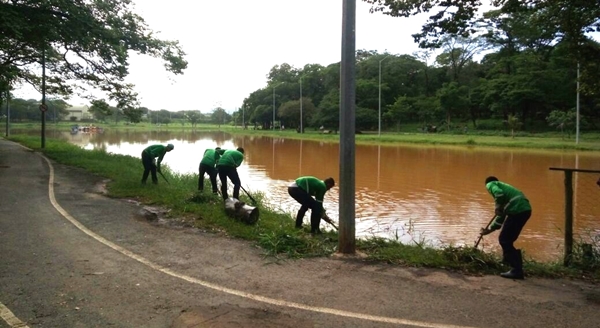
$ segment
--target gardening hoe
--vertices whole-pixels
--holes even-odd
[[[241,188],[246,194],[254,204],[254,205],[258,204],[254,198],[248,193],[244,187],[240,185]]]
[[[479,244],[483,237],[484,236],[480,234],[479,238],[478,239],[475,244],[474,248],[477,248]],[[495,218],[496,216],[495,214],[486,226],[485,228],[488,228]]]
[[[323,218],[323,220],[331,225],[337,230],[339,230],[338,228],[333,222],[330,218]]]
[[[220,186],[218,183],[217,188],[217,192],[220,197],[222,197],[222,193],[221,191],[222,183]]]
[[[158,172],[163,178],[167,183],[168,184],[170,184],[168,180],[166,178],[162,173],[163,172],[158,171]]]

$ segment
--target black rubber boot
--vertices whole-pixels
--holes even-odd
[[[321,219],[320,216],[320,212],[319,212],[315,214],[315,212],[311,212],[311,234],[321,234],[320,227],[320,223]]]
[[[303,220],[303,216],[299,216],[301,215],[299,213],[296,218],[295,225],[296,228],[302,228]]]
[[[297,228],[302,228],[303,224],[303,222],[306,212],[308,209],[308,207],[301,207],[297,213],[296,217],[295,226]]]
[[[524,280],[524,275],[522,267],[522,255],[521,250],[517,250],[512,253],[508,259],[512,268],[510,271],[501,274],[500,276],[504,278],[513,279]]]
[[[502,263],[506,265],[511,265],[510,258],[510,253],[508,252],[503,252]]]

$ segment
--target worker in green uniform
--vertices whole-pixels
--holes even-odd
[[[141,183],[146,185],[146,181],[150,172],[151,172],[152,176],[152,180],[153,184],[158,184],[158,179],[156,174],[157,170],[160,174],[161,172],[160,165],[166,153],[174,149],[174,144],[163,145],[158,144],[152,145],[144,149],[141,155],[142,163],[144,167],[144,171]],[[154,159],[158,157],[156,164]]]
[[[202,192],[204,185],[204,175],[208,174],[212,186],[212,190],[213,194],[217,194],[218,192],[216,177],[217,177],[217,173],[216,164],[225,150],[219,147],[214,148],[210,148],[205,150],[203,157],[199,165],[198,191]]]
[[[330,177],[322,180],[312,176],[304,176],[296,179],[288,188],[289,195],[302,205],[296,215],[296,228],[301,228],[302,226],[304,216],[307,210],[311,208],[311,233],[320,233],[320,223],[321,219],[330,220],[324,212],[323,203],[325,193],[335,185],[334,179]]]
[[[216,165],[217,167],[219,177],[221,181],[221,193],[224,200],[228,199],[227,188],[228,177],[234,185],[233,194],[233,198],[239,199],[239,193],[241,186],[241,182],[236,168],[240,166],[244,159],[244,149],[240,147],[234,150],[226,150],[221,156]]]
[[[529,201],[521,191],[510,185],[499,181],[495,176],[491,176],[485,179],[486,188],[493,197],[495,201],[495,217],[489,227],[481,229],[480,235],[486,235],[496,230],[501,229],[499,240],[503,253],[503,262],[511,265],[511,270],[505,273],[501,273],[501,277],[515,279],[524,279],[524,275],[522,267],[522,255],[521,250],[515,248],[514,244],[532,213],[532,209]]]

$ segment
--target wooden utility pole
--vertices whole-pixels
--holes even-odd
[[[355,238],[355,101],[356,93],[355,88],[356,84],[355,77],[356,72],[355,59],[356,0],[344,0],[343,5],[342,34],[342,53],[340,79],[340,172],[339,185],[340,189],[339,196],[339,252],[346,254],[354,254],[356,245]]]

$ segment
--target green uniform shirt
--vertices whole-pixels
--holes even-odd
[[[309,195],[314,196],[316,201],[320,203],[323,209],[323,202],[324,196],[327,191],[327,187],[325,183],[321,180],[315,177],[309,176],[303,176],[305,177],[300,177],[295,180],[296,185],[308,193]]]
[[[225,151],[224,149],[206,149],[204,153],[203,157],[201,161],[201,164],[207,165],[211,167],[214,167],[219,160],[221,156]]]
[[[150,155],[153,159],[157,157],[158,157],[157,164],[157,168],[160,168],[160,165],[167,151],[167,147],[163,145],[158,144],[156,145],[152,145],[144,149],[144,153],[145,152]]]
[[[501,211],[505,214],[501,216],[496,216],[490,228],[490,229],[495,230],[499,229],[503,224],[506,215],[512,215],[531,210],[531,206],[528,200],[522,192],[509,184],[498,181],[493,181],[486,184],[486,188],[490,194],[494,197],[496,209]]]
[[[218,161],[216,166],[230,167],[234,167],[236,168],[240,166],[244,159],[244,154],[236,150],[226,150],[222,155]]]

